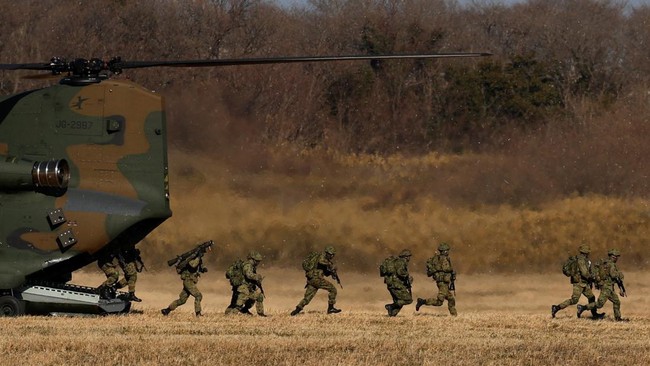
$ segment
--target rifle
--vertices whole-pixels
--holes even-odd
[[[452,272],[450,285],[449,286],[449,290],[452,291],[454,296],[456,296],[455,282],[456,278],[456,273],[454,272]]]
[[[331,277],[336,280],[340,287],[343,288],[341,281],[339,277],[336,269],[332,269],[334,270],[331,270]]]
[[[142,272],[142,270],[148,271],[144,263],[139,255],[138,255],[136,259],[136,270],[138,273]]]
[[[258,288],[259,288],[262,295],[266,298],[266,296],[262,285],[262,281],[256,281],[256,284]]]
[[[170,267],[176,264],[184,261],[190,258],[193,258],[197,256],[201,256],[214,245],[213,241],[210,240],[200,244],[193,249],[175,257],[175,258],[168,260],[167,263]]]
[[[406,281],[406,285],[408,289],[410,295],[411,294],[412,296],[412,284],[410,276],[408,277],[407,277]]]
[[[615,281],[619,288],[621,296],[624,297],[626,297],[627,296],[625,287],[623,282],[624,281],[619,278],[616,278]]]
[[[135,248],[125,250],[120,250],[116,256],[121,267],[125,269],[127,262],[125,256],[131,260],[134,260],[136,267],[136,271],[139,273],[146,269],[145,265],[140,255],[140,251]]]

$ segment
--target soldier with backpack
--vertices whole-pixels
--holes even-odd
[[[201,305],[202,295],[196,285],[201,274],[208,271],[203,265],[202,257],[206,251],[211,250],[212,241],[203,244],[198,248],[192,251],[191,255],[178,261],[176,265],[176,270],[183,281],[183,288],[179,294],[179,298],[171,303],[168,307],[161,310],[161,313],[165,316],[178,307],[185,304],[191,294],[195,299],[194,301],[195,315],[198,317],[202,315],[201,310]],[[204,248],[200,247],[206,244],[210,244]]]
[[[573,287],[572,297],[557,305],[552,305],[551,310],[552,317],[555,318],[557,312],[567,307],[578,303],[581,295],[586,296],[590,304],[595,301],[595,297],[592,291],[592,286],[595,278],[590,259],[589,261],[590,247],[584,244],[579,246],[579,255],[569,257],[563,266],[563,273],[568,277],[570,277],[570,281]],[[595,308],[592,311],[592,318],[602,318],[605,314],[599,314]]]
[[[450,246],[444,242],[439,245],[437,254],[427,260],[427,275],[435,280],[438,288],[438,293],[436,298],[430,298],[426,299],[418,298],[416,305],[416,311],[419,311],[420,307],[424,305],[437,306],[441,306],[447,300],[449,313],[453,316],[457,316],[455,294],[451,291],[455,291],[455,284],[456,274],[453,268],[449,255]]]
[[[263,259],[261,254],[256,251],[250,251],[246,261],[238,260],[233,263],[226,271],[226,276],[229,280],[233,291],[231,303],[225,311],[226,314],[235,314],[239,313],[243,314],[252,315],[249,310],[255,303],[258,316],[266,317],[263,302],[264,300],[264,294],[262,284],[263,277],[256,272],[257,267]]]
[[[620,272],[616,264],[621,252],[617,249],[612,249],[608,251],[608,258],[604,259],[599,263],[596,278],[600,292],[599,297],[597,302],[591,301],[586,306],[578,305],[578,310],[577,314],[579,318],[584,310],[591,310],[593,313],[597,309],[602,308],[607,300],[612,302],[616,321],[622,321],[620,310],[620,300],[614,289],[614,284],[618,285],[622,298],[627,296],[623,282],[624,276],[622,272]]]
[[[412,284],[413,278],[408,271],[408,266],[411,256],[410,250],[406,249],[401,251],[398,257],[390,256],[383,261],[380,266],[380,276],[384,277],[384,281],[392,297],[393,302],[385,305],[389,317],[395,317],[404,305],[412,304]]]
[[[304,297],[291,313],[291,317],[299,314],[307,304],[309,304],[319,289],[324,289],[328,291],[328,305],[327,314],[341,313],[340,309],[335,308],[337,290],[332,283],[326,280],[324,276],[329,276],[334,279],[338,279],[336,267],[333,260],[336,252],[334,246],[327,246],[323,253],[313,252],[309,254],[302,264],[307,281]]]

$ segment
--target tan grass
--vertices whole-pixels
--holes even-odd
[[[198,283],[204,295],[204,318],[195,319],[191,302],[165,317],[158,310],[175,298],[181,283],[173,271],[141,274],[137,292],[144,300],[130,315],[89,318],[28,317],[0,319],[0,324],[5,335],[0,342],[3,364],[43,365],[122,364],[155,365],[166,364],[214,365],[218,364],[341,365],[434,365],[443,364],[466,365],[539,365],[580,363],[642,365],[650,363],[650,349],[647,341],[650,334],[648,273],[629,273],[627,286],[631,297],[622,299],[622,312],[629,322],[597,321],[575,318],[575,308],[566,309],[554,320],[549,317],[550,305],[569,297],[570,287],[562,275],[460,275],[457,292],[459,317],[449,317],[445,308],[424,307],[417,313],[410,304],[395,318],[386,317],[383,306],[390,298],[379,276],[343,273],[344,289],[340,290],[338,305],[345,311],[337,315],[325,315],[326,296],[319,293],[302,316],[290,317],[288,313],[302,296],[304,279],[300,270],[264,269],[269,318],[222,315],[230,296],[223,272],[212,269]],[[414,285],[414,296],[429,296],[433,294],[433,284],[417,274]],[[75,274],[74,282],[87,284],[100,282],[103,276],[96,271]],[[611,303],[604,309],[611,317]]]

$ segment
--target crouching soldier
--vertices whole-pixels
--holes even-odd
[[[392,297],[393,302],[385,305],[388,315],[392,317],[396,316],[404,305],[412,304],[412,283],[413,279],[408,270],[408,266],[411,256],[410,250],[402,250],[398,257],[392,256],[385,259],[380,266],[380,275],[384,278],[384,282],[387,286],[388,290]]]
[[[261,254],[256,251],[251,251],[248,256],[246,261],[238,260],[230,266],[226,272],[226,276],[230,281],[232,288],[232,298],[230,306],[225,311],[226,314],[235,314],[239,313],[252,315],[249,310],[255,303],[257,314],[265,318],[264,305],[264,293],[262,285],[263,276],[256,272],[258,266],[263,259]]]

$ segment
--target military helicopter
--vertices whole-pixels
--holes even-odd
[[[140,242],[144,237],[171,216],[166,136],[166,121],[163,97],[129,81],[109,78],[128,69],[159,67],[212,67],[290,63],[345,61],[378,61],[397,59],[428,59],[490,56],[490,53],[440,53],[430,54],[323,56],[171,61],[125,61],[118,57],[105,61],[98,59],[76,59],[70,62],[56,57],[45,63],[0,64],[0,70],[30,70],[46,72],[51,76],[61,78],[59,84],[7,96],[0,97],[0,316],[61,312],[106,314],[128,312],[131,304],[128,298],[104,296],[96,288],[69,284],[74,271],[96,261],[103,253]]]

